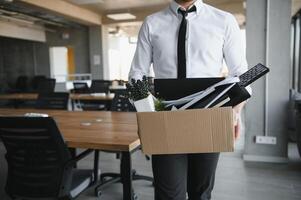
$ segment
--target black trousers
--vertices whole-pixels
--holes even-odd
[[[155,189],[155,200],[186,200],[186,191],[188,194],[189,200],[210,200],[212,191],[214,186],[215,176],[216,169],[219,157],[219,153],[205,153],[201,154],[188,154],[166,155],[152,155],[152,163],[154,179]]]

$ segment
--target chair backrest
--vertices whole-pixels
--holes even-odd
[[[28,90],[28,77],[26,76],[19,76],[16,81],[15,89],[20,90],[18,91],[24,92]]]
[[[134,112],[136,111],[134,107],[129,101],[128,97],[128,93],[127,90],[123,89],[119,89],[121,90],[113,90],[115,91],[115,95],[112,101],[111,107],[111,111],[124,112]]]
[[[90,92],[93,93],[108,93],[109,91],[109,86],[111,85],[111,81],[105,80],[92,80],[91,86],[90,88]]]
[[[8,165],[8,173],[6,187],[6,192],[12,197],[35,198],[41,199],[40,198],[65,196],[70,189],[71,180],[70,176],[72,168],[66,170],[65,166],[66,162],[72,158],[67,148],[54,120],[49,117],[0,117],[0,136],[6,148],[6,158]]]
[[[39,83],[37,90],[38,93],[53,93],[55,88],[56,80],[57,79],[53,79],[48,78],[41,80]]]
[[[89,92],[89,88],[87,83],[85,82],[73,82],[73,88],[74,86],[73,92],[76,93],[87,93]]]
[[[32,89],[35,91],[38,89],[40,82],[48,78],[45,77],[47,76],[41,75],[36,75],[38,76],[34,76],[32,80],[31,85]]]
[[[38,98],[36,104],[36,108],[41,109],[53,109],[66,110],[68,109],[69,93],[59,92],[55,92],[57,93],[40,93],[38,96]]]

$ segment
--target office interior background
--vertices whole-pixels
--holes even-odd
[[[301,0],[204,0],[205,3],[234,14],[240,26],[245,43],[247,59],[250,67],[254,66],[258,63],[262,63],[269,67],[271,71],[266,77],[252,84],[253,94],[247,104],[243,114],[243,134],[237,142],[233,153],[222,153],[217,171],[215,188],[213,192],[213,199],[220,200],[249,200],[253,199],[264,200],[301,200],[301,63],[300,57],[301,39]],[[136,46],[139,29],[145,17],[168,6],[171,0],[13,0],[0,0],[0,91],[2,95],[10,90],[15,89],[18,78],[24,76],[31,78],[38,76],[56,79],[55,92],[67,92],[75,88],[73,82],[85,82],[89,87],[94,79],[110,80],[112,85],[118,85],[122,88],[127,80],[129,70]],[[112,154],[105,152],[100,152],[100,168],[102,172],[118,170],[120,161]],[[151,162],[147,160],[141,152],[137,152],[133,157],[133,166],[138,172],[152,177]],[[7,168],[4,156],[5,148],[0,141],[0,199],[9,199],[4,190],[7,173]],[[140,199],[144,200],[153,199],[153,186],[148,182],[140,180],[134,182],[135,192]],[[122,199],[122,186],[118,184],[113,184],[102,190],[101,199]],[[81,195],[77,199],[97,199],[92,188]],[[77,167],[84,168],[93,162],[92,157],[88,157]],[[1,100],[0,105],[2,109],[11,104],[10,100]],[[266,141],[259,141],[258,136],[267,136]],[[226,65],[220,75],[227,75],[227,69]],[[154,77],[153,73],[150,68],[149,77]]]

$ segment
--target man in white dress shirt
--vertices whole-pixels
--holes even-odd
[[[206,4],[201,0],[173,0],[169,6],[165,9],[149,16],[145,20],[140,30],[138,40],[136,52],[134,57],[129,75],[130,79],[140,79],[144,76],[149,74],[150,65],[153,64],[155,78],[186,78],[217,77],[221,75],[224,59],[228,67],[229,76],[237,76],[247,71],[247,63],[245,53],[241,39],[240,29],[234,16],[229,13],[214,8]],[[207,200],[211,199],[211,193],[214,185],[215,173],[219,155],[218,153],[211,153],[207,154],[156,155],[152,157],[152,162],[155,186],[155,200],[186,200],[186,191],[190,200]],[[235,138],[239,137],[240,129],[240,119],[235,127]],[[242,103],[234,109],[239,117],[243,105]]]

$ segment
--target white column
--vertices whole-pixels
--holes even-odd
[[[289,100],[290,62],[290,35],[291,7],[291,0],[247,0],[247,22],[246,26],[247,42],[247,56],[250,67],[260,62],[267,65],[271,70],[268,76],[268,81],[262,79],[253,84],[253,96],[246,108],[246,125],[245,150],[244,159],[250,161],[279,162],[287,162],[287,130],[286,126],[287,112],[287,104]],[[265,135],[277,137],[277,145],[271,145],[255,144],[254,139],[258,135]]]

